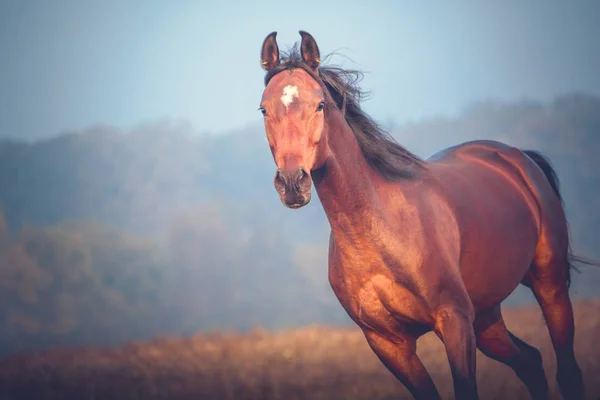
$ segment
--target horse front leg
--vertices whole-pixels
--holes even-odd
[[[453,378],[455,397],[458,400],[478,400],[478,394],[476,376],[476,341],[474,331],[474,314],[472,310],[445,306],[447,307],[439,308],[435,316],[435,331],[438,336],[444,343]]]
[[[392,338],[387,337],[379,333],[369,329],[363,328],[366,339],[371,348],[385,366],[409,391],[416,400],[439,400],[440,397],[433,381],[416,353],[416,338],[409,336],[402,336],[396,335]]]

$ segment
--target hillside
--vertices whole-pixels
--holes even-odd
[[[0,203],[4,208],[8,225],[15,230],[27,222],[39,225],[57,224],[67,219],[94,219],[136,232],[160,234],[173,216],[186,207],[208,202],[226,202],[230,218],[237,224],[245,222],[253,224],[263,220],[282,226],[280,233],[290,234],[293,226],[294,238],[318,242],[326,235],[325,220],[317,200],[299,213],[281,208],[272,186],[274,167],[261,124],[253,125],[241,130],[216,136],[198,134],[187,124],[164,121],[140,126],[125,132],[108,126],[98,126],[31,143],[4,140],[0,142]],[[600,216],[583,211],[600,199],[597,153],[600,149],[600,98],[574,94],[560,97],[547,104],[524,100],[512,103],[480,102],[466,108],[462,114],[453,118],[436,118],[388,128],[398,141],[422,157],[427,157],[443,148],[465,141],[477,139],[495,139],[517,146],[541,150],[551,158],[561,178],[579,246],[589,243],[590,227],[598,226]],[[594,250],[596,246],[591,244],[587,250]]]
[[[258,325],[270,329],[289,329],[308,324],[352,325],[329,288],[326,266],[328,225],[316,196],[308,207],[293,212],[281,205],[272,185],[274,165],[260,124],[221,136],[198,135],[188,124],[157,122],[124,131],[102,125],[36,142],[0,141],[0,274],[0,354],[65,345],[112,345],[135,339],[150,339],[161,333],[190,335],[197,332],[218,329],[247,331]],[[425,158],[443,148],[467,140],[482,138],[501,140],[516,146],[538,149],[550,157],[558,171],[568,209],[575,250],[584,256],[600,259],[597,239],[600,233],[600,160],[600,98],[573,93],[550,102],[479,103],[465,109],[461,115],[389,127],[394,136],[409,149]],[[582,268],[582,274],[575,274],[572,292],[577,298],[592,298],[600,295],[600,269]],[[534,297],[526,290],[520,288],[506,303],[512,305],[532,303]]]
[[[112,349],[58,349],[42,353],[8,358],[0,361],[0,398],[14,400],[40,398],[57,400],[74,398],[99,400],[160,399],[264,400],[411,399],[406,390],[382,365],[370,349],[358,328],[339,328],[318,326],[274,333],[258,330],[246,335],[222,333],[196,335],[190,338],[168,338],[147,342],[136,342]],[[576,303],[576,353],[584,375],[587,399],[598,399],[600,395],[600,348],[596,344],[600,329],[600,301]],[[554,356],[546,328],[538,308],[505,311],[507,325],[518,336],[541,349],[553,399],[559,399],[556,389]],[[478,381],[481,399],[529,399],[525,388],[509,368],[477,353]],[[444,399],[452,398],[452,383],[446,356],[440,341],[431,333],[419,339],[418,352]]]

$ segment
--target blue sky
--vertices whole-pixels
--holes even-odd
[[[399,123],[440,115],[453,115],[473,101],[492,98],[503,100],[526,98],[550,100],[554,95],[577,90],[600,95],[600,23],[600,1],[547,2],[533,1],[475,2],[341,1],[174,1],[5,0],[0,3],[0,137],[34,139],[105,123],[123,128],[166,118],[190,121],[197,131],[219,133],[262,121],[257,109],[263,87],[259,56],[260,46],[267,33],[276,30],[282,49],[299,39],[298,29],[308,30],[316,39],[323,54],[339,49],[355,63],[337,57],[334,61],[368,71],[362,86],[372,91],[372,97],[363,107],[382,122],[393,120]]]

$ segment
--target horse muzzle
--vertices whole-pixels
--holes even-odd
[[[294,170],[278,169],[275,175],[274,181],[274,185],[279,195],[282,202],[286,207],[294,209],[301,208],[310,202],[311,196],[311,192],[312,178],[305,168],[300,167],[300,168]]]

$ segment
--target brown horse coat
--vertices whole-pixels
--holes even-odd
[[[435,385],[416,354],[416,338],[432,329],[445,344],[457,398],[476,399],[475,348],[513,368],[535,399],[547,398],[548,389],[539,351],[512,335],[505,327],[499,305],[521,282],[532,289],[543,311],[556,352],[558,364],[557,378],[564,398],[583,399],[582,377],[573,352],[574,323],[568,291],[571,263],[568,229],[555,173],[548,161],[536,151],[525,151],[494,141],[474,141],[449,148],[424,161],[393,141],[382,129],[359,108],[360,92],[354,79],[356,72],[321,66],[319,48],[311,35],[303,31],[300,52],[296,47],[281,61],[275,33],[270,34],[263,43],[261,59],[267,74],[260,109],[265,117],[265,130],[277,169],[274,182],[283,205],[298,209],[310,201],[313,182],[331,227],[329,254],[329,281],[343,308],[363,331],[370,346],[384,364],[418,399],[440,398]]]

